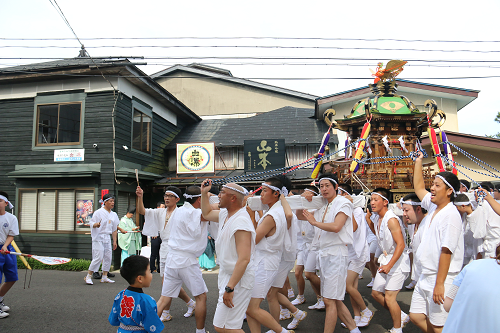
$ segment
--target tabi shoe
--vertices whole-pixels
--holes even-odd
[[[101,279],[102,277],[101,273],[100,275],[99,272],[93,272],[92,277],[94,279]]]
[[[292,314],[288,309],[284,308],[284,309],[282,308],[280,312],[280,315],[279,320],[286,320],[291,318],[292,316]]]
[[[359,274],[358,277],[358,279],[363,279],[363,275],[361,274]]]
[[[371,310],[368,315],[365,315],[362,311],[361,313],[361,317],[357,323],[355,324],[359,327],[364,327],[368,326],[370,322],[373,317],[374,314]]]
[[[324,298],[321,298],[316,307],[316,310],[323,310],[325,309],[325,305],[323,299]]]
[[[194,313],[196,305],[196,302],[194,302],[194,304],[192,306],[188,305],[188,309],[186,313],[184,315],[185,318],[187,318],[191,317]]]
[[[291,289],[288,289],[288,298],[291,298],[295,297],[294,291],[293,288],[289,288]]]
[[[10,314],[4,311],[0,310],[0,319],[10,316],[8,315]]]
[[[111,278],[115,277],[115,274],[114,274],[110,272],[109,271],[107,275],[110,279]]]
[[[296,329],[301,321],[305,319],[307,315],[307,312],[299,310],[299,313],[296,315],[294,315],[294,319],[292,321],[287,327],[288,330],[292,329]]]
[[[100,281],[102,283],[115,283],[115,281],[108,278],[107,276],[103,276]]]
[[[410,316],[402,311],[401,312],[401,326],[403,329],[410,320]]]
[[[413,280],[406,286],[404,287],[409,290],[410,290],[414,289],[417,282],[414,280]]]
[[[312,310],[316,310],[321,300],[321,298],[318,298],[316,303],[314,305],[308,306],[308,309]]]
[[[305,297],[302,295],[297,295],[297,298],[291,302],[294,305],[299,305],[304,303],[305,301]]]
[[[84,278],[84,281],[87,283],[85,284],[92,285],[93,285],[92,277],[88,275],[87,274]]]
[[[372,277],[371,283],[370,281],[367,285],[368,288],[372,288],[373,286],[374,280]]]
[[[162,322],[166,322],[171,320],[172,318],[171,314],[169,312],[167,313],[168,312],[163,312],[161,316],[160,315],[160,319]]]
[[[8,312],[10,309],[10,307],[4,304],[3,301],[0,301],[0,310],[4,312]]]

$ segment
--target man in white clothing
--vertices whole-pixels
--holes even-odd
[[[112,254],[110,236],[111,234],[113,241],[113,250],[117,249],[117,230],[120,229],[124,233],[128,232],[118,227],[120,221],[116,213],[111,210],[114,208],[115,200],[114,196],[108,193],[103,198],[100,202],[102,203],[102,207],[95,211],[89,223],[91,229],[92,245],[92,261],[89,267],[87,276],[84,279],[87,284],[91,285],[93,284],[92,277],[93,272],[97,272],[102,262],[102,270],[103,272],[101,280],[102,283],[114,283],[115,281],[108,278],[108,274],[111,264]]]
[[[248,193],[243,187],[233,183],[225,184],[219,192],[219,210],[212,210],[208,193],[212,185],[212,181],[207,179],[202,185],[201,207],[204,219],[219,223],[218,239],[216,243],[216,249],[220,266],[219,277],[219,298],[213,321],[216,332],[238,332],[243,333],[242,326],[246,310],[250,301],[254,280],[253,254],[255,245],[255,230],[251,220],[245,208],[245,202],[244,198]]]
[[[448,314],[443,307],[446,292],[451,287],[453,280],[462,269],[464,250],[463,230],[461,217],[453,202],[455,196],[459,193],[460,183],[455,174],[446,171],[438,173],[433,181],[430,194],[425,188],[422,170],[422,164],[423,156],[421,152],[415,162],[414,179],[415,193],[421,201],[421,206],[428,211],[429,218],[425,226],[420,245],[416,253],[415,260],[422,270],[413,294],[410,310],[411,320],[424,332],[441,332],[445,323]]]
[[[161,240],[159,252],[159,269],[163,284],[165,268],[165,264],[168,253],[168,241],[170,237],[171,225],[170,220],[174,215],[177,209],[177,204],[182,194],[179,188],[173,186],[169,186],[165,189],[164,200],[164,208],[146,209],[143,202],[143,192],[140,187],[136,190],[138,201],[137,210],[140,214],[145,216],[145,221],[142,234],[146,236],[159,236]],[[179,298],[186,302],[188,309],[184,316],[186,318],[191,317],[195,310],[196,304],[188,295],[182,287],[179,293]],[[170,304],[164,309],[158,309],[159,311],[163,310],[160,319],[163,321],[169,321],[173,318],[170,313]]]
[[[396,300],[397,295],[401,289],[410,271],[409,258],[403,233],[404,228],[402,223],[392,210],[388,209],[390,191],[383,188],[377,188],[372,192],[370,202],[373,213],[378,214],[378,219],[373,223],[371,219],[368,222],[371,230],[376,235],[381,251],[378,261],[380,266],[376,275],[372,289],[372,297],[380,304],[390,311],[393,322],[393,328],[389,331],[392,333],[402,333],[402,328],[409,320],[408,315],[401,311],[400,307]]]

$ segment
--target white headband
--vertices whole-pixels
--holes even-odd
[[[175,192],[168,190],[164,193],[167,194],[168,193],[173,195],[177,198],[179,198],[179,197]]]
[[[183,195],[186,199],[190,199],[198,197],[201,197],[201,194],[194,195],[190,195],[185,193]]]
[[[344,189],[340,187],[338,189],[338,193],[340,196],[342,191],[343,192],[349,195],[352,195],[350,194]]]
[[[283,196],[288,196],[288,191],[284,185],[281,190],[279,188],[266,183],[263,183],[260,185],[265,186],[275,191],[278,191],[279,193],[285,195]]]
[[[338,185],[337,181],[336,181],[333,179],[328,177],[324,177],[319,180],[319,184],[320,184],[322,180],[329,180],[336,184],[337,185]]]
[[[403,201],[403,197],[402,199],[401,197],[400,202],[401,205],[406,204],[414,206],[421,206],[421,202],[407,201]]]
[[[454,194],[456,195],[458,194],[450,184],[444,177],[440,175],[436,175],[436,177],[440,178],[448,187],[452,189]]]
[[[99,200],[99,204],[100,202],[103,206],[105,202],[111,199],[114,199],[114,196],[112,196],[104,200],[100,199],[102,200]]]
[[[454,205],[459,206],[466,205],[464,206],[471,205],[471,202],[469,201],[465,201],[467,202],[454,202]]]
[[[0,199],[1,199],[8,203],[9,209],[11,209],[11,211],[14,207],[11,203],[5,196],[1,195],[0,194]]]
[[[221,186],[224,188],[226,188],[232,190],[241,194],[245,196],[247,196],[249,193],[247,189],[242,186],[240,187],[244,190],[240,190],[230,186],[224,185]]]
[[[304,191],[308,191],[314,193],[316,195],[320,195],[318,193],[310,189],[306,188],[305,190],[304,188]]]
[[[373,192],[370,194],[375,194],[379,196],[384,199],[384,200],[389,201],[386,197],[381,194],[377,192]]]
[[[466,191],[470,190],[469,189],[465,184],[461,182],[460,184],[466,188]]]

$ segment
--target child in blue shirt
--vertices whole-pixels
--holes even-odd
[[[149,259],[138,255],[132,255],[124,260],[120,272],[122,277],[126,279],[130,286],[126,289],[118,293],[114,300],[113,307],[108,319],[111,325],[119,327],[117,333],[126,333],[132,331],[161,332],[164,326],[157,314],[157,308],[156,301],[150,296],[143,293],[142,288],[149,287],[152,279],[152,275],[150,270]]]

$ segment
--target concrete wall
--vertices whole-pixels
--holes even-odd
[[[314,101],[310,101],[274,92],[230,82],[204,77],[191,73],[181,73],[173,73],[170,77],[163,77],[158,79],[157,82],[199,116],[240,114],[265,112],[277,109],[286,106],[290,106],[302,108],[314,108]],[[182,77],[189,76],[190,78],[175,78],[176,77]],[[200,78],[191,78],[196,75]]]

